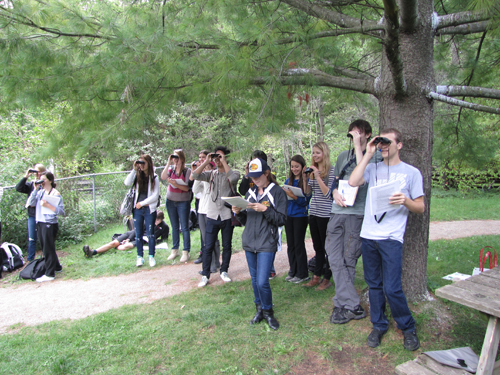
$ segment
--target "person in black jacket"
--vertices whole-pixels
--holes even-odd
[[[41,164],[36,164],[34,167],[27,170],[24,177],[22,178],[16,186],[16,191],[22,193],[27,194],[28,198],[30,196],[35,187],[34,181],[28,181],[29,176],[33,176],[35,181],[40,179],[42,173],[46,171],[46,168]],[[27,203],[26,205],[28,217],[28,253],[27,260],[30,261],[34,259],[36,254],[36,249],[37,233],[36,226],[35,207],[29,206]]]
[[[279,329],[279,323],[274,316],[271,287],[269,281],[269,277],[275,254],[281,244],[281,231],[287,217],[287,197],[283,190],[277,185],[268,165],[263,159],[256,158],[250,162],[248,174],[255,186],[248,191],[245,198],[249,203],[245,211],[233,205],[233,209],[238,219],[245,227],[242,237],[242,244],[245,251],[255,297],[256,313],[250,323],[255,324],[265,319],[271,329]]]

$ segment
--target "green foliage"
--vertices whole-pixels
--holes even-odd
[[[484,191],[492,190],[495,191],[500,191],[500,169],[497,163],[491,163],[484,165],[482,169],[473,168],[459,164],[458,162],[450,162],[441,167],[435,168],[433,175],[433,186],[440,187],[446,189],[457,189],[464,193],[471,192],[475,192],[480,189]]]

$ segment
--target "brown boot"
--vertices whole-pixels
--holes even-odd
[[[323,279],[317,288],[317,290],[321,291],[326,289],[332,286],[332,283],[327,279]]]
[[[307,287],[312,287],[318,285],[320,282],[320,277],[315,275],[314,275],[312,279],[307,283],[302,286]]]

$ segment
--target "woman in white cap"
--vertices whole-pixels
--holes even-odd
[[[277,184],[267,164],[264,160],[258,158],[250,161],[248,174],[254,185],[246,194],[245,198],[249,203],[245,210],[234,206],[232,208],[238,219],[245,227],[242,236],[242,244],[245,251],[255,297],[256,313],[250,323],[255,324],[265,319],[271,329],[279,329],[279,323],[274,316],[271,287],[269,281],[269,277],[275,254],[281,242],[281,227],[285,224],[287,215],[287,198],[285,193]]]

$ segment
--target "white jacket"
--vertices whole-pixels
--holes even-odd
[[[156,211],[158,201],[159,193],[159,184],[160,184],[158,176],[155,173],[154,177],[155,181],[155,185],[153,190],[151,190],[151,182],[149,179],[148,186],[148,196],[146,199],[139,203],[143,206],[148,205],[150,209],[150,214]],[[126,178],[124,182],[125,186],[132,186],[136,176],[136,172],[134,168],[129,174]],[[134,209],[137,202],[138,196],[137,192],[138,190],[138,183],[136,183],[136,192],[134,202]]]

